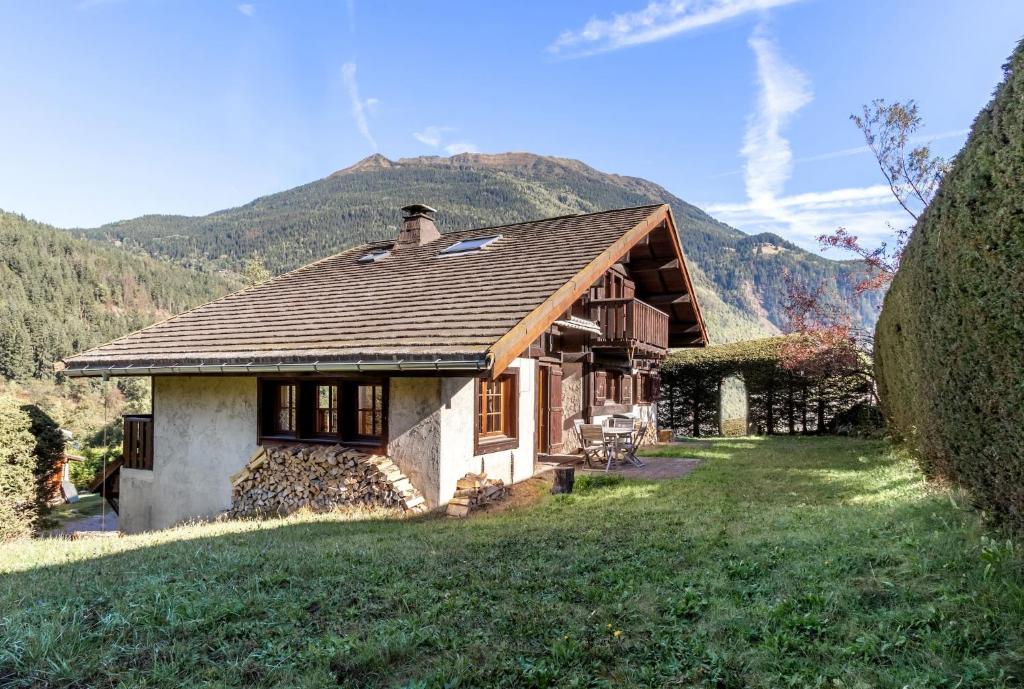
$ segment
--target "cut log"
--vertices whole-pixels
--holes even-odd
[[[328,446],[297,445],[262,448],[254,454],[248,465],[232,477],[232,501],[231,516],[244,516],[264,514],[288,514],[302,508],[328,510],[340,507],[377,507],[409,512],[426,511],[425,501],[412,483],[388,457],[377,455],[367,455],[357,450],[338,445]]]
[[[551,494],[568,494],[573,492],[574,480],[575,468],[571,466],[557,466],[554,470],[554,484],[551,490]]]

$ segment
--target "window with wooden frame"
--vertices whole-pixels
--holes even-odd
[[[293,384],[279,384],[274,388],[273,403],[273,421],[272,430],[275,435],[295,435],[297,430],[297,386]]]
[[[357,386],[357,423],[356,434],[361,437],[376,437],[382,435],[383,423],[383,386],[379,384],[362,384]]]
[[[476,390],[475,453],[480,454],[518,447],[518,371],[509,371],[494,379],[476,379]]]
[[[265,378],[259,381],[258,411],[259,425],[259,442],[279,440],[299,440],[311,442],[326,442],[383,447],[387,441],[387,380],[360,380],[300,378],[296,379]]]
[[[634,391],[635,403],[640,404],[645,404],[650,402],[649,395],[649,375],[643,372],[638,372],[635,377],[634,386]]]
[[[339,409],[338,385],[328,384],[326,385],[316,385],[316,408],[315,431],[317,435],[334,435],[338,433],[339,429],[338,421]]]

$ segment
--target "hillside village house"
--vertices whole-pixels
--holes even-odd
[[[126,455],[118,477],[121,529],[131,532],[165,527],[189,518],[213,516],[231,507],[231,478],[262,445],[286,443],[341,443],[389,455],[432,507],[448,502],[461,475],[481,471],[514,483],[532,476],[538,456],[573,450],[573,421],[598,422],[617,412],[652,419],[658,367],[671,348],[705,346],[708,338],[668,205],[654,205],[440,234],[426,205],[407,206],[396,240],[355,247],[64,360],[68,376],[151,376],[153,415],[126,418]]]

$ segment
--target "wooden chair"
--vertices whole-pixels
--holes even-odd
[[[581,424],[576,425],[578,431],[581,448],[584,454],[585,461],[588,467],[594,466],[594,463],[600,464],[605,462],[609,455],[603,431],[601,426],[597,424]]]
[[[649,431],[649,422],[637,421],[634,427],[633,433],[620,446],[627,461],[635,466],[640,467],[644,466],[644,462],[635,454]]]

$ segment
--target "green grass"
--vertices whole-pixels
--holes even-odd
[[[1024,561],[1011,544],[986,536],[973,513],[956,504],[953,495],[929,489],[911,464],[876,441],[802,438],[716,440],[691,452],[707,462],[684,479],[669,482],[587,481],[571,496],[548,496],[529,508],[463,520],[430,517],[407,521],[350,521],[324,516],[186,527],[149,535],[90,541],[24,541],[0,548],[0,686],[123,687],[133,686],[414,687],[1019,687],[1024,681]]]
[[[52,508],[46,516],[48,528],[59,528],[71,521],[101,514],[104,507],[102,495],[96,493],[81,493],[79,501],[75,503],[64,503]],[[111,508],[107,505],[106,510],[108,514],[113,514]]]

